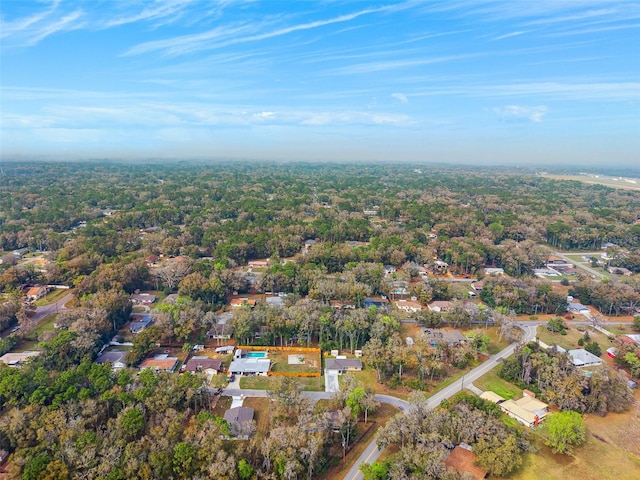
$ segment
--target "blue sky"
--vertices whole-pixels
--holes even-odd
[[[640,3],[631,1],[549,0],[335,1],[149,0],[1,0],[0,135],[2,157],[137,158],[308,160],[354,160],[529,164],[640,165]]]

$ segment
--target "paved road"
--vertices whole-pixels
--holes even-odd
[[[36,325],[42,320],[48,316],[62,311],[66,310],[65,304],[73,298],[73,294],[68,294],[56,302],[48,305],[36,307],[35,311],[31,312],[30,318],[34,323]],[[4,338],[12,333],[10,328],[6,328],[2,333],[1,337]]]
[[[429,398],[427,401],[430,408],[435,408],[440,404],[442,400],[449,398],[458,392],[465,388],[464,384],[470,384],[486,373],[512,354],[517,345],[515,342],[497,354],[493,355],[481,365],[477,367],[463,377]],[[375,439],[370,442],[370,443],[360,457],[342,480],[361,480],[364,478],[358,467],[363,463],[371,463],[377,460],[381,452],[377,447]],[[537,325],[528,323],[517,323],[524,331],[523,342],[529,342],[535,338]]]
[[[564,260],[568,263],[572,263],[577,268],[584,270],[593,276],[602,279],[607,276],[590,267],[582,263],[572,259],[563,254],[559,252],[552,252],[552,254]],[[586,253],[582,253],[582,255],[589,255],[593,256],[597,255],[598,256],[602,254],[602,252],[588,252]]]
[[[32,317],[32,319],[36,324],[46,317],[52,314],[58,313],[62,311],[66,310],[65,304],[73,298],[73,294],[69,293],[56,302],[48,305],[36,307],[36,310]]]

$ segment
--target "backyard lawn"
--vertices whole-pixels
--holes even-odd
[[[240,378],[240,387],[244,389],[269,390],[274,387],[277,377],[269,376],[252,376],[244,377],[244,376]],[[295,377],[296,382],[303,391],[324,391],[324,377]]]

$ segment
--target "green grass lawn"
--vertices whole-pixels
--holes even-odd
[[[35,302],[35,306],[43,306],[51,304],[61,299],[65,296],[70,293],[69,289],[64,289],[58,288],[60,289],[55,289],[46,295]]]
[[[268,390],[273,388],[277,380],[276,377],[254,376],[250,377],[240,377],[240,387],[246,389]],[[324,377],[295,377],[296,383],[300,386],[303,391],[324,391]]]
[[[272,359],[272,370],[278,372],[304,372],[309,373],[320,372],[321,361],[319,353],[313,353],[309,352],[299,353],[291,351],[275,352],[277,351],[269,351],[268,358]],[[288,356],[291,355],[298,354],[304,357],[304,364],[288,364]]]
[[[506,399],[511,399],[517,396],[521,395],[522,391],[516,386],[511,383],[504,380],[498,376],[498,372],[501,366],[498,366],[481,377],[477,380],[473,382],[475,386],[484,391],[491,391]]]
[[[54,327],[53,325],[57,317],[57,314],[53,314],[46,317],[38,323],[38,325],[29,333],[27,337],[32,340],[37,340],[41,334],[47,331],[53,331]]]
[[[568,350],[572,349],[583,348],[578,345],[578,340],[584,336],[584,331],[580,331],[575,328],[571,328],[567,329],[567,335],[563,335],[551,332],[544,325],[537,328],[537,337],[543,342],[549,345],[553,345],[555,344]],[[596,341],[600,346],[603,351],[610,346],[610,340],[605,335],[591,329],[590,327],[586,327],[585,331],[588,331],[591,341]]]

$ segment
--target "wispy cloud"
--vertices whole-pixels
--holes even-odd
[[[29,15],[8,20],[3,17],[0,21],[0,38],[4,38],[3,47],[28,47],[36,45],[49,36],[67,31],[80,30],[102,30],[139,22],[155,22],[154,27],[175,22],[186,14],[189,8],[197,5],[196,0],[157,0],[153,3],[145,1],[109,1],[105,3],[94,0],[88,3],[72,2],[63,2],[59,0],[51,0],[38,11]],[[205,13],[191,16],[198,18],[209,13]]]
[[[408,103],[408,98],[405,94],[401,93],[392,93],[391,96],[393,98],[404,104]]]
[[[509,106],[494,108],[493,110],[500,120],[508,122],[520,122],[541,123],[544,117],[548,111],[548,107],[544,106],[534,106],[534,107],[514,105],[509,105]]]
[[[244,25],[226,30],[218,28],[200,34],[181,36],[165,40],[142,43],[126,51],[123,55],[128,56],[157,51],[162,51],[167,55],[180,55],[219,48],[232,45],[263,40],[289,34],[294,32],[313,29],[333,24],[348,22],[362,16],[387,11],[392,7],[381,7],[377,8],[365,9],[355,12],[338,16],[328,19],[302,23],[279,28],[269,31],[243,36],[234,36],[240,33],[251,30],[254,25]],[[219,38],[222,40],[217,43],[212,43],[211,40]]]
[[[492,40],[496,41],[514,37],[519,36],[523,34],[531,32],[531,30],[525,30],[521,31],[517,31],[509,33],[496,37],[495,36]]]
[[[171,0],[169,1],[161,1],[147,6],[140,12],[126,12],[107,19],[104,23],[103,28],[109,28],[142,21],[165,19],[169,18],[169,24],[181,17],[184,12],[185,7],[193,4],[193,0]]]

